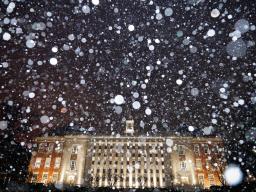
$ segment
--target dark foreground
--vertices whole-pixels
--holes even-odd
[[[217,186],[213,186],[209,189],[189,188],[184,189],[184,187],[166,188],[160,189],[156,188],[134,189],[121,189],[103,188],[99,188],[77,187],[71,187],[67,186],[63,189],[58,189],[58,186],[50,185],[46,186],[42,184],[25,184],[9,183],[6,187],[1,184],[0,185],[0,192],[8,191],[15,192],[120,192],[173,192],[183,192],[187,191],[204,192],[230,191],[231,192],[256,192],[256,182],[252,182],[250,183],[244,183],[236,187],[229,187],[225,186],[221,187]]]

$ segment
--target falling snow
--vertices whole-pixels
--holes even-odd
[[[124,103],[124,97],[121,95],[116,95],[114,99],[115,104],[120,105]]]
[[[224,177],[225,179],[228,184],[229,185],[233,186],[237,185],[241,183],[243,178],[243,174],[239,166],[235,165],[231,165],[233,164],[229,165],[225,170],[224,173]]]
[[[1,77],[0,96],[1,100],[0,139],[24,148],[31,153],[32,139],[38,136],[69,134],[105,134],[119,136],[123,134],[124,122],[129,118],[134,119],[135,133],[148,136],[165,135],[200,137],[221,137],[225,143],[224,152],[227,157],[227,165],[223,177],[228,186],[238,186],[249,179],[255,178],[256,130],[255,118],[256,92],[256,64],[255,57],[256,1],[229,1],[225,0],[217,1],[188,0],[180,1],[113,1],[97,0],[43,1],[3,0],[1,6],[0,22],[1,58],[0,65]],[[166,139],[167,153],[171,153],[176,147],[171,139]],[[127,170],[131,173],[142,165],[137,162]],[[117,148],[118,153],[122,152],[121,148]],[[18,176],[18,172],[9,167]]]

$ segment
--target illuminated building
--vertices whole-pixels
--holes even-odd
[[[156,187],[163,188],[177,185],[196,186],[200,186],[206,188],[212,185],[221,185],[220,176],[222,163],[213,162],[214,159],[220,160],[224,154],[222,141],[218,138],[194,137],[154,136],[149,137],[143,136],[134,136],[133,121],[131,120],[126,123],[126,136],[93,136],[81,135],[58,137],[42,137],[35,139],[35,145],[29,169],[32,175],[30,179],[31,182],[52,183],[57,183],[67,185],[71,185],[99,187],[133,188]]]

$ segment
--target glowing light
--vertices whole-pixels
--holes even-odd
[[[230,165],[225,169],[224,174],[224,179],[226,180],[227,184],[231,186],[235,186],[241,183],[243,179],[243,174],[239,166],[231,164],[232,165]]]

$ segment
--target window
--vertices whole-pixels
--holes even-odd
[[[53,151],[54,147],[54,143],[50,143],[48,147],[48,151],[51,152]]]
[[[78,146],[77,145],[73,145],[72,148],[72,154],[77,154],[78,152]]]
[[[55,159],[54,168],[56,169],[60,168],[61,158],[62,157],[56,157]]]
[[[42,181],[43,183],[47,183],[48,177],[48,173],[46,172],[44,172],[42,176]]]
[[[62,152],[63,148],[63,143],[58,143],[56,148],[55,149],[56,152],[58,153]]]
[[[38,158],[40,157],[36,158],[36,159],[34,167],[36,168],[40,168],[41,164],[41,162],[42,158]]]
[[[218,154],[219,149],[218,146],[215,147],[211,150],[216,154]]]
[[[58,181],[58,172],[54,172],[52,176],[52,182],[55,183]]]
[[[207,154],[209,153],[209,146],[206,144],[204,147],[204,153]]]
[[[181,161],[180,164],[180,169],[182,170],[186,170],[186,162],[185,161]]]
[[[132,129],[133,127],[133,121],[132,120],[128,121],[127,119],[126,123],[127,129]]]
[[[196,168],[201,169],[202,169],[202,164],[201,159],[196,159]]]
[[[46,148],[44,147],[48,145],[44,143],[40,143],[39,146],[39,150],[44,150]]]
[[[45,166],[43,167],[48,168],[50,167],[51,158],[49,157],[47,157],[45,161]]]
[[[178,145],[178,151],[179,155],[184,155],[184,147],[182,145]]]
[[[197,154],[201,153],[200,152],[200,148],[198,144],[195,144],[194,147],[194,152]]]
[[[38,173],[36,172],[34,173],[33,174],[31,180],[31,182],[37,182],[38,178]]]
[[[76,170],[76,161],[75,160],[71,160],[70,163],[70,170],[72,171]]]
[[[203,174],[199,174],[198,177],[198,184],[204,186],[204,175]]]
[[[215,185],[214,175],[212,174],[211,173],[208,177],[210,185]]]
[[[209,169],[211,168],[211,160],[207,159],[206,160],[206,168]]]

